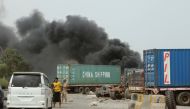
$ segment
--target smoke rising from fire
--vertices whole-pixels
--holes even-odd
[[[9,28],[11,27],[6,26],[0,22],[0,46],[3,50],[4,49],[8,47],[12,46],[17,42],[17,38],[16,38],[15,34],[12,29]]]
[[[38,71],[47,72],[50,77],[55,77],[56,67],[57,64],[77,63],[84,64],[102,64],[106,65],[111,64],[118,64],[124,67],[137,67],[140,65],[141,61],[139,53],[131,50],[128,44],[122,42],[118,39],[109,39],[107,34],[103,28],[99,26],[93,21],[89,20],[85,17],[77,16],[67,16],[65,21],[54,21],[50,22],[45,19],[43,15],[39,11],[35,10],[31,15],[27,17],[23,17],[17,20],[16,25],[18,32],[20,35],[21,40],[19,41],[14,40],[14,43],[10,41],[15,38],[15,36],[12,31],[4,26],[0,28],[6,28],[7,31],[0,31],[0,46],[7,47],[12,44],[14,44],[14,48],[16,48],[19,52],[23,54],[27,61],[31,63],[34,71]],[[5,39],[3,34],[7,34]],[[2,38],[5,41],[1,41]]]

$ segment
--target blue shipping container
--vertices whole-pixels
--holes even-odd
[[[190,49],[152,49],[148,50],[144,50],[143,54],[144,64],[145,83],[145,86],[148,87],[175,87],[190,87]]]

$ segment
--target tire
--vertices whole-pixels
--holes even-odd
[[[72,90],[74,90],[74,93],[79,93],[79,89],[80,88],[76,87]]]
[[[190,92],[182,92],[178,94],[176,98],[176,101],[179,105],[188,106],[190,105]]]
[[[97,92],[95,92],[97,98],[101,97],[101,94]]]
[[[110,92],[110,97],[112,100],[116,100],[115,92]]]
[[[85,94],[84,93],[84,87],[80,87],[79,89],[79,93]]]
[[[90,90],[89,86],[88,88],[87,86],[85,89],[85,94],[89,94]]]
[[[167,109],[176,109],[176,105],[173,92],[171,91],[167,91],[165,92],[166,98],[165,97],[166,101],[165,99],[166,103]]]
[[[131,92],[130,94],[128,87],[125,91],[125,97],[126,99],[130,99],[131,97]]]
[[[118,100],[122,99],[122,95],[118,92],[115,92],[115,95],[116,99],[120,99]]]
[[[135,93],[132,93],[131,96],[131,100],[136,101],[137,101],[138,97],[139,96]]]

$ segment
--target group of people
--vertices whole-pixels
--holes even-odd
[[[53,96],[53,106],[55,107],[56,102],[59,102],[59,107],[61,107],[61,103],[65,100],[66,103],[67,101],[67,89],[68,85],[66,79],[62,81],[64,82],[62,83],[60,82],[57,77],[56,77],[52,84]]]

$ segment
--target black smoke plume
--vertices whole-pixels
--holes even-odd
[[[7,26],[6,26],[0,22],[0,45],[1,49],[4,49],[13,45],[17,42],[17,39],[15,34],[11,28]]]
[[[130,50],[129,45],[125,43],[123,43],[118,39],[113,39],[108,41],[110,42],[101,50],[97,52],[89,54],[90,55],[86,56],[86,60],[85,63],[90,64],[95,64],[108,65],[106,64],[115,65],[120,65],[122,68],[123,71],[125,67],[126,68],[135,68],[140,67],[141,63],[141,61],[140,54],[137,52],[132,51],[134,50]]]
[[[35,30],[42,26],[44,23],[45,25],[45,18],[44,20],[43,16],[39,11],[35,10],[29,17],[23,17],[18,20],[17,20],[16,24],[18,31],[19,32],[21,36],[27,36],[27,33],[31,33]]]
[[[34,72],[35,71],[47,72],[48,76],[52,78],[56,77],[56,68],[57,64],[63,64],[74,63],[87,64],[110,65],[110,64],[115,65],[120,65],[124,68],[125,67],[139,67],[141,61],[139,53],[131,50],[128,44],[122,42],[118,39],[108,39],[108,36],[104,29],[100,27],[93,21],[89,20],[85,17],[77,16],[67,16],[65,21],[53,21],[51,22],[47,21],[39,11],[34,11],[31,15],[27,17],[23,17],[16,22],[17,29],[20,35],[21,40],[14,45],[14,46],[19,52],[23,54],[26,59],[32,64]],[[0,43],[1,46],[6,47],[9,45],[10,39],[9,37],[15,35],[7,35],[7,39],[1,45],[1,40]],[[0,33],[0,39],[3,32],[2,30]]]

